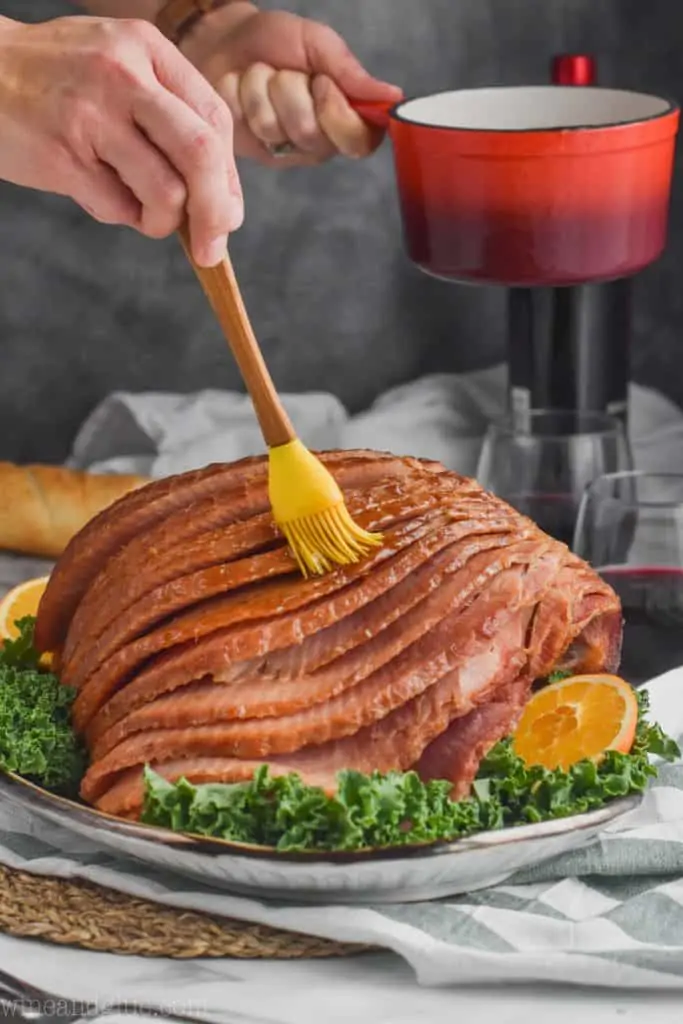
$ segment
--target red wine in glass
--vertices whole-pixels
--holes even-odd
[[[639,685],[660,674],[683,664],[683,568],[628,565],[600,568],[599,573],[613,588],[621,599],[625,623],[620,673],[634,685]]]
[[[586,488],[597,476],[630,468],[632,461],[623,423],[608,414],[593,412],[534,409],[520,417],[508,416],[490,424],[482,446],[476,477],[482,485],[538,524],[546,533],[571,546],[579,506]]]

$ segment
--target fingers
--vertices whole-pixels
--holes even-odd
[[[270,84],[277,74],[273,68],[261,63],[256,63],[249,67],[241,77],[239,88],[239,101],[244,120],[254,136],[266,145],[274,145],[287,141],[287,136],[272,102],[269,90]]]
[[[187,189],[187,209],[193,254],[198,264],[212,267],[221,260],[225,252],[228,235],[242,224],[243,205],[233,153],[232,120],[229,130],[217,131],[183,101],[166,89],[146,90],[136,98],[133,110],[135,122],[182,176]]]
[[[152,30],[155,44],[151,49],[153,68],[159,83],[189,106],[199,117],[223,136],[230,138],[232,130],[232,119],[230,111],[225,102],[204,75],[179,53],[176,47]]]
[[[229,188],[236,205],[236,215],[241,225],[243,215],[243,195],[234,156],[234,124],[230,108],[204,74],[199,72],[192,64],[181,56],[176,47],[165,40],[161,39],[163,49],[156,53],[154,63],[155,71],[160,82],[193,109],[204,122],[214,129],[227,147]]]
[[[184,217],[188,196],[185,181],[164,156],[133,124],[115,130],[111,129],[100,141],[97,154],[101,160],[117,172],[119,179],[137,201],[140,209],[138,230],[150,238],[165,238],[177,229]]]
[[[269,84],[269,95],[285,134],[285,138],[296,146],[299,151],[308,154],[320,161],[327,159],[335,154],[335,146],[325,132],[324,127],[319,123],[309,76],[300,72],[282,71],[273,76]]]
[[[382,82],[370,75],[350,50],[342,38],[330,27],[320,23],[306,20],[304,24],[304,44],[311,73],[326,75],[334,81],[345,95],[358,100],[397,102],[402,98],[402,90],[396,86]]]
[[[322,129],[334,148],[346,157],[357,159],[369,156],[380,144],[385,134],[382,130],[367,124],[350,106],[345,96],[336,84],[326,75],[319,75],[313,80],[311,88],[317,117]]]
[[[302,72],[278,71],[264,64],[258,63],[249,67],[239,80],[237,95],[241,118],[255,139],[267,146],[288,143],[292,144],[301,156],[312,158],[308,163],[323,160],[333,155],[334,148],[318,123],[313,97],[311,93],[309,76]]]
[[[25,162],[37,163],[30,147],[49,154],[42,167],[22,177],[52,191],[71,196],[101,222],[132,225],[150,236],[164,236],[177,227],[185,208],[189,216],[193,252],[199,264],[216,265],[225,253],[228,234],[241,224],[243,214],[241,190],[234,160],[232,119],[228,107],[198,70],[148,22],[124,19],[91,18],[65,18],[36,27],[29,43],[22,43],[7,71],[12,87],[13,117],[29,140]],[[2,57],[6,64],[12,52]]]
[[[121,225],[139,229],[142,214],[141,205],[133,194],[123,183],[115,172],[103,164],[94,163],[86,168],[80,168],[70,175],[69,196],[98,222],[114,225]]]
[[[220,262],[225,252],[228,234],[240,226],[243,218],[243,199],[233,151],[233,123],[229,108],[206,78],[166,40],[153,30],[148,44],[154,72],[161,88],[148,88],[141,93],[134,105],[134,120],[184,182],[193,254],[199,265],[212,266]],[[176,201],[178,189],[165,178],[170,194],[165,198]],[[152,174],[151,165],[148,169],[148,179]]]
[[[220,80],[217,88],[231,110],[241,153],[262,160],[267,159],[268,147],[289,142],[295,149],[295,154],[279,161],[281,166],[312,164],[326,160],[335,154],[336,149],[319,123],[309,76],[303,72],[279,71],[258,62],[242,74],[230,72]]]

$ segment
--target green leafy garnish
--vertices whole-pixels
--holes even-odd
[[[482,803],[476,799],[454,802],[449,799],[451,784],[442,781],[422,782],[415,772],[364,775],[355,771],[339,772],[337,793],[331,798],[321,788],[305,785],[297,774],[273,777],[265,765],[259,768],[251,782],[236,785],[210,784],[195,786],[183,779],[173,785],[147,767],[145,771],[145,800],[142,821],[174,830],[274,847],[282,851],[343,850],[432,842],[435,838],[460,836],[502,825],[502,810],[493,799]]]
[[[638,693],[639,717],[634,743],[629,754],[608,751],[599,762],[581,761],[566,771],[527,766],[515,753],[510,738],[496,744],[481,763],[469,797],[458,801],[450,800],[451,784],[445,781],[422,782],[415,772],[363,773],[340,771],[335,796],[304,783],[296,774],[274,777],[265,765],[259,768],[252,780],[246,783],[193,785],[184,779],[172,785],[147,766],[144,771],[145,796],[142,819],[145,823],[196,834],[269,847],[288,852],[374,849],[455,839],[479,832],[574,815],[603,806],[612,799],[643,791],[657,771],[650,755],[671,761],[681,757],[677,744],[657,725],[647,722],[647,694]],[[70,711],[76,691],[61,684],[56,675],[43,669],[33,640],[35,619],[27,618],[18,623],[19,637],[0,646],[0,768],[20,775],[53,790],[75,796],[86,764],[86,755],[71,726]],[[556,672],[547,681],[565,679],[570,673]]]
[[[57,676],[39,668],[40,656],[33,643],[34,619],[30,617],[18,621],[19,635],[18,639],[5,641],[0,648],[0,769],[16,773],[48,788],[66,793],[76,792],[85,767],[84,752],[71,727],[70,711],[75,695],[74,690],[61,684]]]
[[[638,695],[639,719],[633,746],[628,754],[609,750],[597,763],[588,759],[578,762],[565,771],[561,769],[549,770],[539,766],[528,766],[515,754],[510,738],[499,742],[481,762],[474,789],[498,800],[502,806],[504,826],[515,825],[575,815],[600,807],[612,799],[644,791],[650,778],[657,776],[657,768],[649,761],[652,754],[672,762],[681,756],[676,743],[664,734],[658,725],[649,723],[645,717],[649,708],[647,694],[639,691]]]
[[[422,782],[415,772],[364,775],[354,771],[339,772],[337,793],[330,797],[320,788],[305,785],[297,774],[273,777],[266,766],[261,767],[248,783],[194,785],[183,779],[172,785],[148,767],[144,774],[145,796],[142,820],[146,823],[184,832],[276,848],[281,851],[342,850],[389,847],[454,839],[481,831],[575,815],[602,806],[612,799],[643,791],[657,770],[648,758],[651,753],[672,761],[681,755],[677,745],[656,726],[646,722],[647,699],[644,693],[638,694],[640,718],[631,753],[608,752],[598,764],[586,759],[566,771],[529,767],[515,754],[509,739],[497,743],[483,760],[469,798],[455,802],[450,799],[451,783],[439,781]]]
[[[561,670],[559,669],[552,672],[547,678],[547,682],[551,684],[554,683],[563,681],[563,680],[571,677],[573,673],[568,670]]]
[[[0,645],[0,670],[4,667],[14,668],[22,670],[38,670],[41,656],[34,646],[34,640],[35,618],[29,616],[17,621],[15,625],[19,631],[19,635],[14,639],[5,639]]]

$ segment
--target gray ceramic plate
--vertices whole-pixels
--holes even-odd
[[[590,844],[601,830],[635,809],[641,801],[639,795],[617,800],[603,808],[580,816],[486,833],[453,842],[393,849],[333,854],[285,854],[266,848],[180,834],[117,819],[49,793],[17,777],[0,773],[0,797],[28,809],[43,819],[82,835],[101,847],[175,873],[194,878],[214,887],[248,896],[300,902],[353,904],[426,900],[468,892],[502,882],[515,871]]]

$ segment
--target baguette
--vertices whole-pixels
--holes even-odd
[[[56,558],[61,554],[72,537],[94,516],[126,493],[150,481],[141,476],[96,474],[55,466],[35,464],[22,466],[7,462],[0,462],[0,549],[28,555]]]

